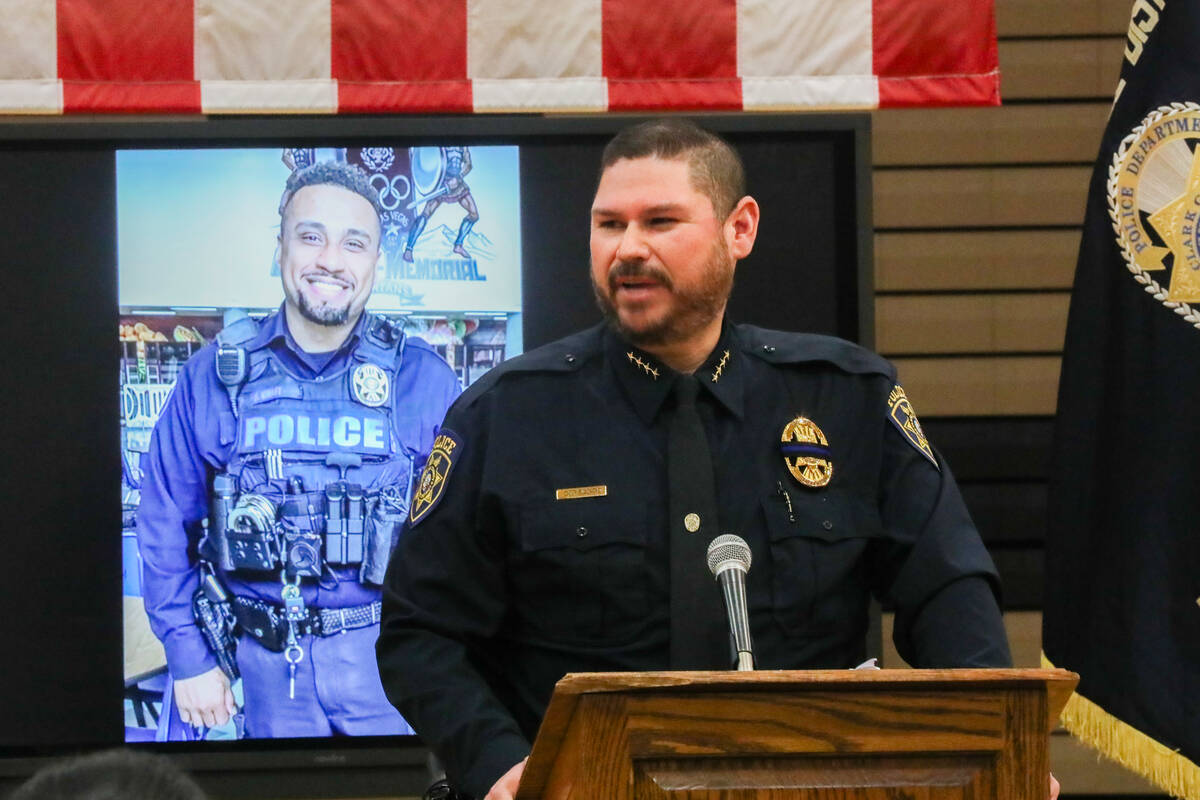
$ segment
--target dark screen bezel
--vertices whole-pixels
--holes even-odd
[[[92,158],[120,149],[392,143],[408,145],[468,142],[533,146],[586,142],[588,148],[644,117],[624,115],[376,117],[375,116],[171,118],[27,119],[0,126],[0,154],[55,153],[86,171]],[[272,796],[271,786],[280,786],[279,796],[343,796],[363,789],[349,776],[378,776],[393,792],[419,794],[423,788],[426,754],[414,737],[151,744],[144,746],[171,754],[189,769],[212,773],[224,796]],[[873,342],[870,119],[868,114],[705,114],[696,120],[736,141],[739,138],[792,136],[826,139],[836,155],[831,178],[839,188],[836,216],[849,231],[837,232],[839,260],[833,329],[828,331],[870,346]],[[82,281],[71,301],[48,307],[49,296],[15,312],[2,329],[11,343],[15,333],[55,315],[65,315],[72,337],[110,334],[117,320],[115,266],[115,210],[112,202],[97,209],[91,197],[68,201],[73,211],[55,209],[71,197],[70,186],[44,186],[31,201],[9,182],[10,210],[19,211],[18,203],[33,204],[23,211],[50,231],[111,230],[111,252],[86,254],[99,271],[107,260],[109,272],[67,271],[64,278]],[[72,370],[70,382],[53,391],[70,393],[81,385],[104,386],[103,372],[115,376],[116,345],[60,357],[34,348],[26,360],[10,361],[11,392],[46,379],[38,374],[40,362]],[[47,759],[100,746],[123,744],[106,736],[21,746],[0,735],[0,778],[26,776]],[[88,648],[72,636],[72,620],[33,619],[4,623],[6,641],[28,643],[54,651],[73,641],[70,658],[79,660]],[[529,336],[529,325],[539,325],[527,311],[525,346],[528,349],[597,318],[589,299],[546,314],[548,322]],[[89,541],[90,554],[65,556],[71,580],[105,582],[94,577],[97,570],[119,575],[120,555],[102,542]],[[89,495],[119,497],[119,468],[114,457],[107,474],[90,475]],[[45,563],[47,548],[28,543],[10,548],[11,565]],[[26,477],[14,463],[5,467],[7,507],[17,508],[22,478]],[[325,782],[340,787],[327,795],[298,775],[316,767],[342,775]],[[10,581],[0,596],[7,606],[19,608],[30,596],[23,579]],[[60,462],[81,446],[80,438],[56,440],[44,457]],[[110,397],[90,404],[92,413],[117,419],[116,383]],[[5,424],[10,440],[35,417],[24,406]],[[86,525],[121,529],[115,511],[86,515]],[[538,220],[522,214],[523,241],[530,241],[531,225],[557,223],[538,213]],[[533,266],[526,248],[523,280],[528,304]],[[574,186],[595,185],[595,166],[586,175],[571,175]],[[119,592],[119,580],[92,593],[109,603],[108,594]],[[17,512],[15,530],[37,527],[29,516]],[[89,628],[85,639],[113,633],[103,623]],[[586,238],[579,240],[578,269],[586,264]],[[52,484],[39,499],[46,505],[56,496]],[[27,669],[26,682],[51,679]],[[70,692],[58,676],[50,691]],[[798,291],[798,318],[804,317],[803,293]],[[59,530],[71,530],[66,517],[59,516]],[[47,269],[35,256],[29,268]],[[222,785],[222,775],[241,775]]]

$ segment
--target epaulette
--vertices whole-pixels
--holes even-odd
[[[259,323],[253,318],[248,315],[241,317],[224,327],[216,336],[216,340],[219,344],[241,346],[252,340],[259,332]]]
[[[473,383],[462,396],[464,402],[468,402],[509,376],[519,374],[557,372],[566,373],[578,370],[592,357],[600,353],[604,325],[601,324],[552,342],[502,362]]]
[[[848,373],[859,374],[880,373],[895,381],[896,368],[888,360],[865,348],[841,338],[817,334],[787,332],[760,328],[748,325],[739,325],[737,330],[744,348],[749,353],[773,364],[795,364],[817,362],[829,363]]]

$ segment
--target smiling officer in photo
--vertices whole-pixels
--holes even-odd
[[[423,341],[407,338],[398,325],[364,310],[384,261],[378,194],[362,171],[344,163],[320,162],[291,173],[281,201],[277,257],[285,302],[261,322],[245,317],[233,323],[186,363],[158,422],[143,464],[145,472],[137,523],[147,614],[164,647],[181,720],[194,726],[223,726],[237,710],[231,683],[241,677],[245,736],[260,737],[397,734],[410,731],[381,690],[372,647],[379,632],[382,572],[411,502],[413,484],[432,448],[443,414],[461,390],[452,369]]]

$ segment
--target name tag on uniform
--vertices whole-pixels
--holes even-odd
[[[556,500],[569,500],[596,497],[603,497],[607,495],[607,485],[595,485],[591,486],[566,488],[556,490],[555,497]]]

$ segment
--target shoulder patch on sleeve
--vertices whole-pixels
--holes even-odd
[[[410,525],[415,525],[423,519],[437,506],[443,495],[449,480],[451,472],[462,451],[462,438],[447,428],[442,428],[437,436],[418,483],[410,508]]]
[[[904,438],[932,463],[935,468],[940,468],[930,445],[921,427],[911,403],[900,385],[896,384],[889,395],[888,406],[888,415],[890,420],[896,427]]]

